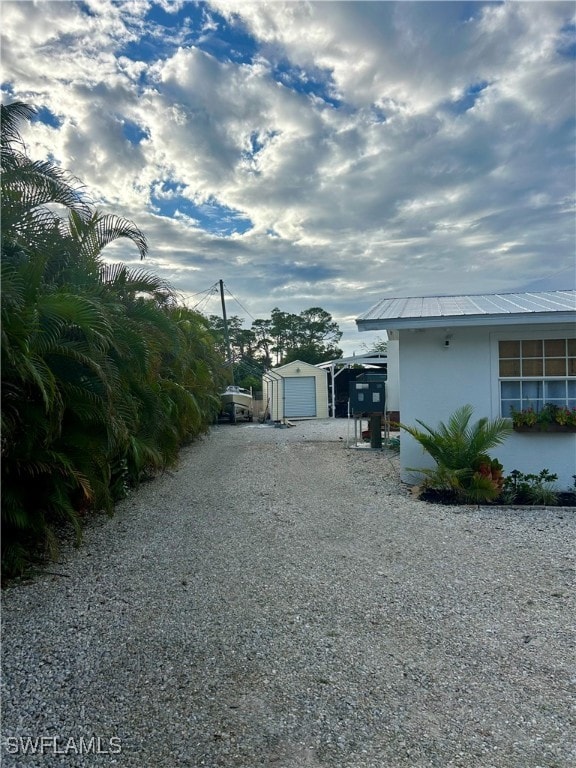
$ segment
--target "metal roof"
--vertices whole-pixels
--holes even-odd
[[[435,327],[450,325],[476,325],[525,324],[540,321],[548,323],[576,322],[576,290],[546,292],[419,297],[383,299],[356,320],[359,331]]]

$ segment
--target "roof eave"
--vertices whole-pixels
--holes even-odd
[[[515,314],[443,316],[439,317],[411,318],[356,319],[356,323],[359,332],[366,331],[437,328],[498,326],[519,325],[533,325],[537,324],[558,325],[569,323],[576,323],[576,312],[568,311],[564,312],[545,312],[539,313],[535,312]]]
[[[329,367],[332,365],[361,365],[359,366],[372,365],[385,364],[389,361],[387,355],[369,356],[362,356],[354,356],[335,359],[317,364],[314,366],[321,368]]]

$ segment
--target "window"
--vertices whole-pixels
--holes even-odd
[[[512,409],[519,410],[530,408],[539,413],[545,403],[551,403],[561,407],[576,408],[576,339],[571,339],[507,340],[499,340],[499,368],[501,415],[507,417],[511,416]]]

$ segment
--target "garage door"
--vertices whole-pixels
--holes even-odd
[[[312,376],[310,377],[285,377],[284,382],[285,406],[285,416],[288,418],[316,417],[316,378]]]

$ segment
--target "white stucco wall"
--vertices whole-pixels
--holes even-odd
[[[433,428],[441,421],[446,421],[457,408],[469,402],[474,408],[473,421],[485,416],[492,418],[499,417],[498,352],[498,340],[504,338],[563,338],[576,336],[574,326],[541,326],[528,326],[477,328],[429,329],[414,331],[400,331],[399,357],[400,411],[402,424],[415,425],[415,420],[420,419]],[[524,434],[514,433],[502,444],[489,452],[501,461],[507,474],[515,469],[525,473],[536,473],[545,468],[558,475],[558,488],[569,489],[574,485],[572,475],[576,474],[576,434]],[[435,464],[412,437],[402,431],[401,440],[401,475],[404,482],[415,482],[418,476],[409,472],[408,468],[431,467]],[[449,346],[445,346],[446,335],[451,336]]]
[[[387,370],[386,393],[386,407],[387,411],[400,411],[400,392],[399,369],[399,342],[397,338],[389,338],[387,345]]]

